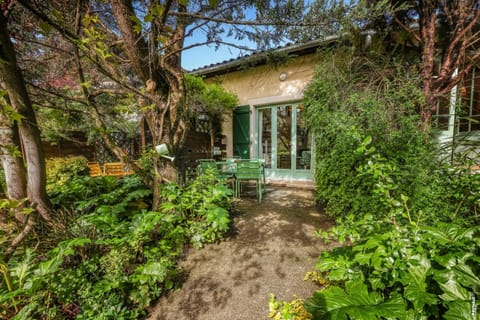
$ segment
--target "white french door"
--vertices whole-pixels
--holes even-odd
[[[302,104],[289,104],[279,105],[257,108],[257,151],[258,157],[264,159],[267,176],[271,178],[294,179],[311,179],[313,175],[312,168],[312,139],[306,127],[305,121],[304,108]]]

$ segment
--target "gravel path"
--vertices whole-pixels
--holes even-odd
[[[268,302],[270,293],[274,293],[279,300],[291,301],[294,294],[302,298],[310,296],[317,288],[313,283],[302,281],[306,272],[312,270],[319,253],[327,248],[320,239],[313,237],[313,231],[331,226],[331,221],[314,206],[312,190],[293,188],[268,187],[263,204],[258,204],[252,192],[240,200],[233,215],[233,225],[232,230],[225,240],[217,244],[209,245],[200,250],[191,250],[182,265],[187,277],[181,288],[160,299],[152,309],[148,320],[245,320],[268,319]]]

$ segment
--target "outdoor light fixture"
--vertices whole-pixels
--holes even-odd
[[[287,76],[287,73],[285,72],[281,72],[279,76],[279,80],[282,81],[286,80]]]
[[[155,150],[157,154],[161,157],[165,158],[173,162],[174,161],[174,157],[170,156],[168,156],[169,151],[167,145],[165,144],[162,144],[155,146]]]

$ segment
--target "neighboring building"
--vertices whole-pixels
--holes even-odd
[[[454,153],[461,153],[464,157],[467,156],[471,159],[477,161],[480,159],[479,151],[480,141],[480,68],[476,67],[469,74],[465,76],[462,83],[452,89],[449,97],[440,101],[434,119],[435,136],[438,141],[443,147],[444,155],[454,160]]]
[[[312,164],[313,154],[312,134],[307,131],[304,108],[302,102],[304,91],[314,76],[315,67],[320,58],[317,52],[319,45],[325,46],[331,41],[310,41],[306,44],[288,45],[274,51],[286,60],[281,63],[272,63],[267,53],[260,53],[195,70],[191,73],[203,77],[206,82],[214,82],[218,83],[227,90],[237,95],[239,100],[239,106],[234,111],[232,117],[223,124],[224,144],[227,157],[256,158],[265,160],[266,176],[269,181],[294,182],[305,182],[310,183],[313,179],[313,168]]]

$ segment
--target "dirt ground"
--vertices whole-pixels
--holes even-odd
[[[254,191],[244,196],[237,204],[232,218],[233,222],[232,230],[224,241],[207,246],[200,250],[190,250],[186,259],[181,265],[185,272],[185,280],[181,288],[160,299],[152,309],[148,320],[245,320],[268,319],[268,302],[270,293],[274,293],[279,300],[286,301],[292,300],[294,294],[302,298],[308,297],[318,288],[313,283],[303,280],[305,273],[312,270],[320,252],[327,249],[322,240],[312,236],[315,230],[328,228],[333,223],[313,204],[313,191],[306,189],[278,187],[267,187],[264,201],[258,205]]]

